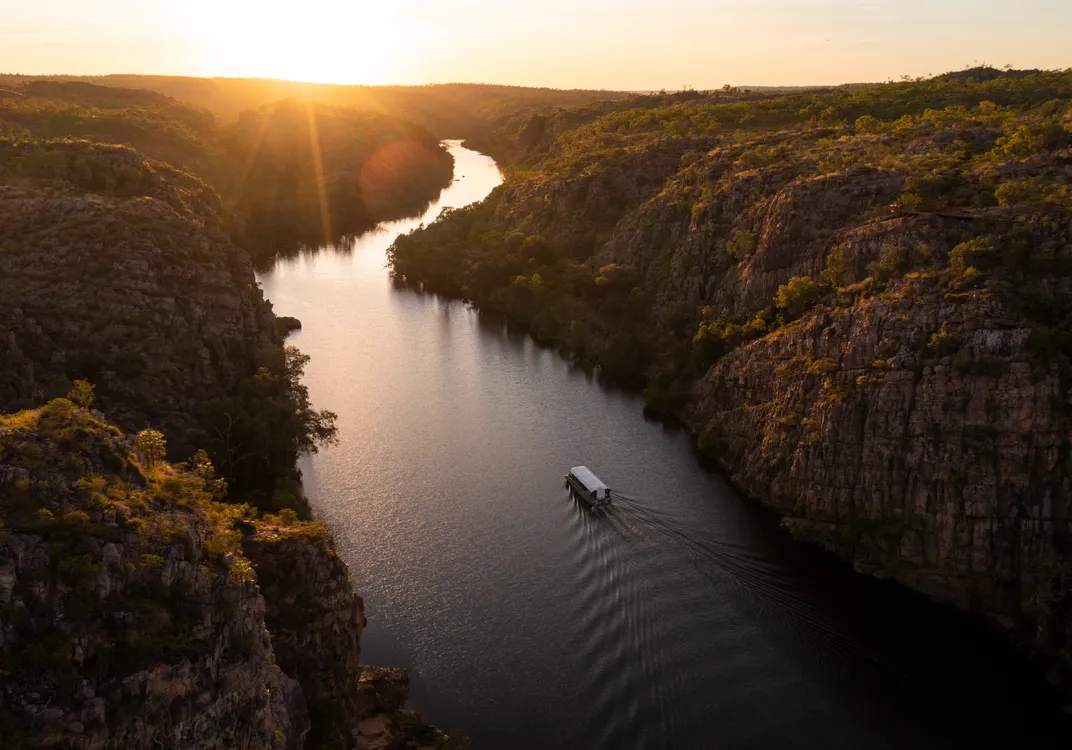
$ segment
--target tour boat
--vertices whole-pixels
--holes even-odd
[[[567,483],[576,494],[594,507],[598,507],[610,504],[610,489],[585,466],[572,467],[566,477]]]

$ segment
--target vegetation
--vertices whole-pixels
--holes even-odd
[[[93,143],[128,146],[155,161],[204,180],[223,198],[223,222],[234,238],[261,263],[304,246],[336,242],[348,234],[366,230],[379,221],[417,212],[451,181],[452,161],[434,137],[417,125],[386,115],[292,100],[267,102],[222,125],[211,113],[154,92],[98,86],[79,81],[21,80],[0,101],[0,132],[29,153],[16,165],[8,158],[0,172],[0,184],[15,177],[66,181],[93,192],[138,194],[147,176],[133,168],[101,170],[98,161],[73,158],[50,145],[57,140],[83,140]]]
[[[82,680],[92,680],[101,692],[122,684],[124,678],[164,658],[173,662],[206,658],[211,652],[211,641],[230,627],[224,612],[214,621],[205,618],[203,604],[215,598],[222,600],[253,581],[253,568],[242,552],[238,526],[253,515],[249,507],[217,502],[219,488],[203,455],[196,466],[173,465],[153,456],[142,434],[136,454],[116,428],[66,399],[56,399],[38,409],[0,416],[0,454],[6,469],[25,475],[26,481],[12,489],[0,489],[0,541],[14,533],[35,551],[19,569],[0,616],[5,638],[0,653],[5,685],[17,690],[26,685],[51,696],[57,705],[75,699],[80,705]],[[21,728],[30,715],[0,703],[0,726]]]
[[[1067,188],[1071,178],[1059,155],[1072,145],[1072,72],[1003,73],[981,69],[966,75],[775,96],[732,92],[694,92],[678,97],[642,97],[544,114],[540,138],[523,144],[524,124],[504,122],[497,142],[513,145],[507,185],[482,204],[446,213],[436,224],[398,239],[389,254],[395,276],[431,291],[464,298],[506,314],[580,358],[601,365],[607,375],[644,386],[651,405],[664,412],[681,402],[689,382],[735,348],[831,305],[854,304],[878,295],[916,295],[947,282],[946,295],[986,289],[1049,326],[1065,326],[1071,309],[1054,297],[1051,279],[1067,272],[1052,254],[1060,242],[1062,223],[1072,207]],[[872,190],[875,198],[856,209],[814,217],[810,228],[796,228],[823,272],[781,280],[727,313],[719,304],[743,275],[761,273],[767,248],[757,226],[780,192],[793,187],[818,201],[837,191]],[[959,220],[919,226],[918,239],[887,239],[876,253],[837,237],[837,231],[896,215],[942,215],[957,211]],[[703,267],[706,294],[684,293],[681,262]],[[671,255],[686,236],[695,249],[686,262]],[[643,227],[640,243],[626,239]],[[953,332],[937,344],[951,348]],[[615,254],[615,264],[597,260]]]
[[[308,519],[309,510],[294,474],[294,465],[300,453],[316,452],[318,447],[335,441],[335,413],[312,408],[306,386],[300,381],[309,358],[291,346],[263,350],[258,371],[242,381],[234,395],[211,401],[206,408],[206,428],[203,434],[204,446],[235,495],[267,512],[291,510]]]

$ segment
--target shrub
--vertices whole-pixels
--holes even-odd
[[[1035,203],[1043,201],[1045,197],[1045,191],[1039,183],[1029,180],[1022,181],[1012,181],[1001,184],[995,191],[995,197],[1000,205],[1007,205],[1023,203]]]
[[[62,519],[64,523],[74,525],[81,525],[89,522],[89,517],[85,512],[78,510],[74,510],[64,515]]]
[[[842,368],[839,362],[829,357],[825,357],[814,361],[808,368],[808,371],[813,374],[828,374],[837,372]]]
[[[74,381],[74,387],[68,392],[66,397],[76,405],[82,408],[87,409],[91,407],[94,401],[95,386],[87,380],[78,379]]]
[[[960,243],[951,250],[949,256],[949,268],[957,276],[961,276],[971,267],[978,269],[986,269],[992,267],[1000,260],[997,250],[995,237],[987,236]]]
[[[940,331],[933,333],[928,342],[928,349],[937,356],[943,356],[952,352],[960,345],[962,335],[949,329],[948,322],[944,322]]]
[[[840,385],[836,384],[832,379],[827,379],[824,384],[820,394],[823,399],[831,403],[841,403],[847,400],[853,393],[853,384]]]
[[[902,244],[884,243],[881,250],[880,259],[869,265],[868,270],[870,274],[876,281],[885,283],[902,277],[909,267],[909,255],[907,250]]]
[[[239,556],[234,561],[231,571],[231,580],[240,584],[245,584],[254,582],[255,576],[253,568],[250,562],[247,558]]]
[[[885,125],[882,121],[870,115],[865,115],[858,118],[855,123],[856,132],[864,134],[875,134],[883,132]]]
[[[731,239],[726,242],[726,251],[730,258],[735,262],[739,262],[750,257],[754,250],[756,245],[754,234],[748,230],[737,230]]]
[[[1072,141],[1072,134],[1056,122],[1044,122],[1027,125],[1022,125],[1015,130],[998,139],[994,154],[1000,157],[1017,158],[1025,158],[1059,148]]]
[[[150,428],[143,430],[137,434],[136,441],[136,447],[144,456],[147,467],[151,471],[154,469],[156,462],[164,458],[166,447],[166,442],[163,434],[156,430]]]
[[[824,281],[832,287],[836,288],[840,287],[845,280],[846,264],[844,245],[838,245],[831,249],[827,256],[826,267],[822,274]]]
[[[798,317],[813,307],[823,296],[828,289],[825,285],[808,277],[794,277],[786,284],[779,287],[775,300],[776,305],[794,317]]]

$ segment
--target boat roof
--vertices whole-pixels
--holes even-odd
[[[607,489],[607,486],[590,470],[585,466],[577,466],[571,468],[570,472],[575,478],[586,486],[590,490]]]

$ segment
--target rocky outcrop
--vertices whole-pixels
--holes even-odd
[[[232,245],[223,231],[215,194],[196,179],[162,164],[151,164],[129,149],[78,142],[52,143],[45,147],[0,141],[0,355],[6,358],[0,372],[0,410],[27,408],[67,392],[73,379],[84,378],[95,382],[100,403],[124,429],[137,429],[151,424],[166,431],[176,448],[196,426],[206,401],[232,394],[240,380],[256,371],[259,350],[278,341],[270,309],[257,286],[248,256]],[[48,158],[50,180],[34,178],[43,152]],[[34,188],[2,184],[19,178]]]
[[[921,298],[863,302],[824,313],[727,355],[697,385],[687,419],[709,456],[718,461],[740,488],[786,515],[791,531],[850,559],[859,570],[896,579],[939,600],[989,616],[1005,627],[1017,627],[1026,603],[1038,593],[1046,566],[1063,555],[1060,540],[1072,536],[1072,465],[1069,438],[1072,433],[1072,390],[1065,370],[1032,353],[1027,343],[1034,326],[978,292],[952,303],[931,292]],[[941,350],[928,345],[937,334],[950,343]]]
[[[362,600],[355,593],[348,568],[335,553],[330,535],[322,525],[297,522],[289,525],[258,520],[255,534],[246,537],[243,548],[254,564],[261,589],[268,603],[266,618],[279,666],[301,684],[307,698],[313,726],[307,747],[344,750],[352,746],[355,729],[367,712],[359,690],[361,676],[360,639],[365,623]]]
[[[1072,451],[1072,111],[1066,102],[1072,76],[1056,72],[1003,78],[951,76],[934,81],[727,103],[712,100],[609,113],[572,130],[555,131],[553,117],[519,171],[481,205],[449,214],[435,224],[397,241],[389,252],[396,277],[431,291],[460,296],[516,319],[534,334],[620,381],[641,384],[650,409],[690,425],[704,450],[746,493],[777,510],[797,537],[817,542],[867,572],[896,579],[918,591],[988,618],[1043,653],[1055,679],[1072,686],[1072,488],[1068,481]]]
[[[321,525],[268,516],[255,522],[243,542],[243,550],[253,563],[267,606],[265,617],[278,665],[300,683],[307,701],[312,726],[305,747],[320,750],[375,750],[379,748],[444,746],[450,739],[404,708],[408,692],[408,676],[405,670],[371,667],[360,663],[360,638],[366,624],[362,599],[355,594],[350,571],[336,554],[330,533]]]
[[[202,478],[158,462],[152,469],[134,459],[130,440],[99,418],[60,399],[37,411],[0,417],[0,659],[4,670],[0,688],[0,734],[5,748],[205,748],[296,749],[301,747],[309,724],[300,686],[278,668],[264,620],[265,606],[247,561],[233,542],[228,510],[211,502]]]
[[[0,417],[0,710],[0,732],[5,748],[57,747],[101,750],[137,747],[354,750],[462,747],[405,708],[409,682],[405,672],[360,664],[360,638],[365,622],[361,599],[355,595],[347,566],[337,557],[331,535],[321,524],[299,521],[293,512],[253,519],[247,508],[214,501],[220,487],[202,462],[191,470],[139,455],[134,442],[102,417],[60,398],[39,409]]]

